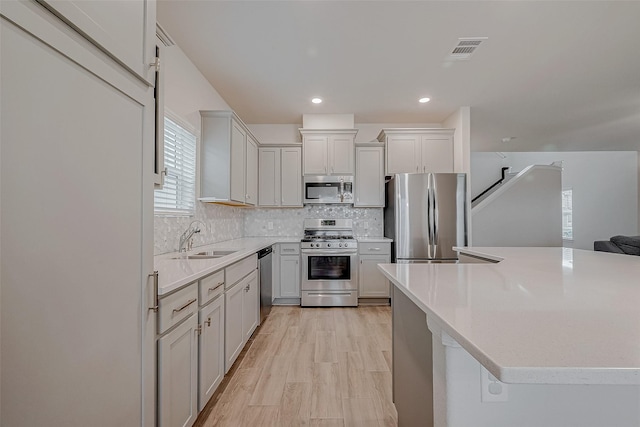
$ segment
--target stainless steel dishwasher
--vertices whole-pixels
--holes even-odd
[[[268,247],[258,252],[259,268],[260,305],[260,325],[270,312],[272,305],[272,247]]]

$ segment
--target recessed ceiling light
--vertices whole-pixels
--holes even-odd
[[[319,104],[322,103],[322,99],[317,97],[313,98],[312,98],[311,102],[315,104]]]
[[[419,101],[421,103],[426,103],[430,101],[430,98],[426,97],[422,97],[424,98],[420,98]]]

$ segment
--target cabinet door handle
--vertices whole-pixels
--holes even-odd
[[[248,292],[250,289],[250,285],[247,285],[245,288],[245,292]]]
[[[206,322],[208,327],[212,326],[211,325],[211,317],[209,317]]]
[[[174,309],[173,310],[174,314],[175,313],[179,312],[185,309],[190,305],[197,301],[197,298],[193,298],[195,299],[190,300],[182,306],[180,308]]]
[[[215,287],[209,288],[208,289],[209,292],[211,292],[217,289],[221,286],[224,285],[224,282],[219,282]]]
[[[154,291],[153,300],[153,306],[148,308],[151,310],[155,312],[157,312],[159,307],[158,296],[158,279],[159,274],[157,270],[147,276],[152,277],[153,277],[153,293]]]
[[[416,173],[419,172],[419,165],[416,165]]]

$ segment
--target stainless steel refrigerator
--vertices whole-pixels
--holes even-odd
[[[425,174],[395,174],[386,185],[386,205],[384,211],[384,228],[385,236],[393,239],[392,248],[392,262],[454,262],[457,258],[457,254],[452,248],[456,246],[467,246],[467,212],[466,173],[427,173]]]

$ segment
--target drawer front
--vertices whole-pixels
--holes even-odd
[[[390,254],[390,242],[381,242],[379,243],[358,243],[359,254]]]
[[[241,279],[252,272],[252,271],[257,269],[257,256],[258,255],[254,254],[230,266],[225,269],[225,289],[228,289],[236,283]]]
[[[197,311],[198,307],[198,288],[196,283],[194,283],[159,300],[158,328],[158,333],[161,334],[188,317]]]
[[[201,307],[217,296],[223,293],[224,289],[225,281],[225,277],[224,270],[221,270],[206,277],[199,280],[199,303]]]
[[[282,243],[279,250],[281,255],[295,255],[300,253],[300,244],[298,243]]]

